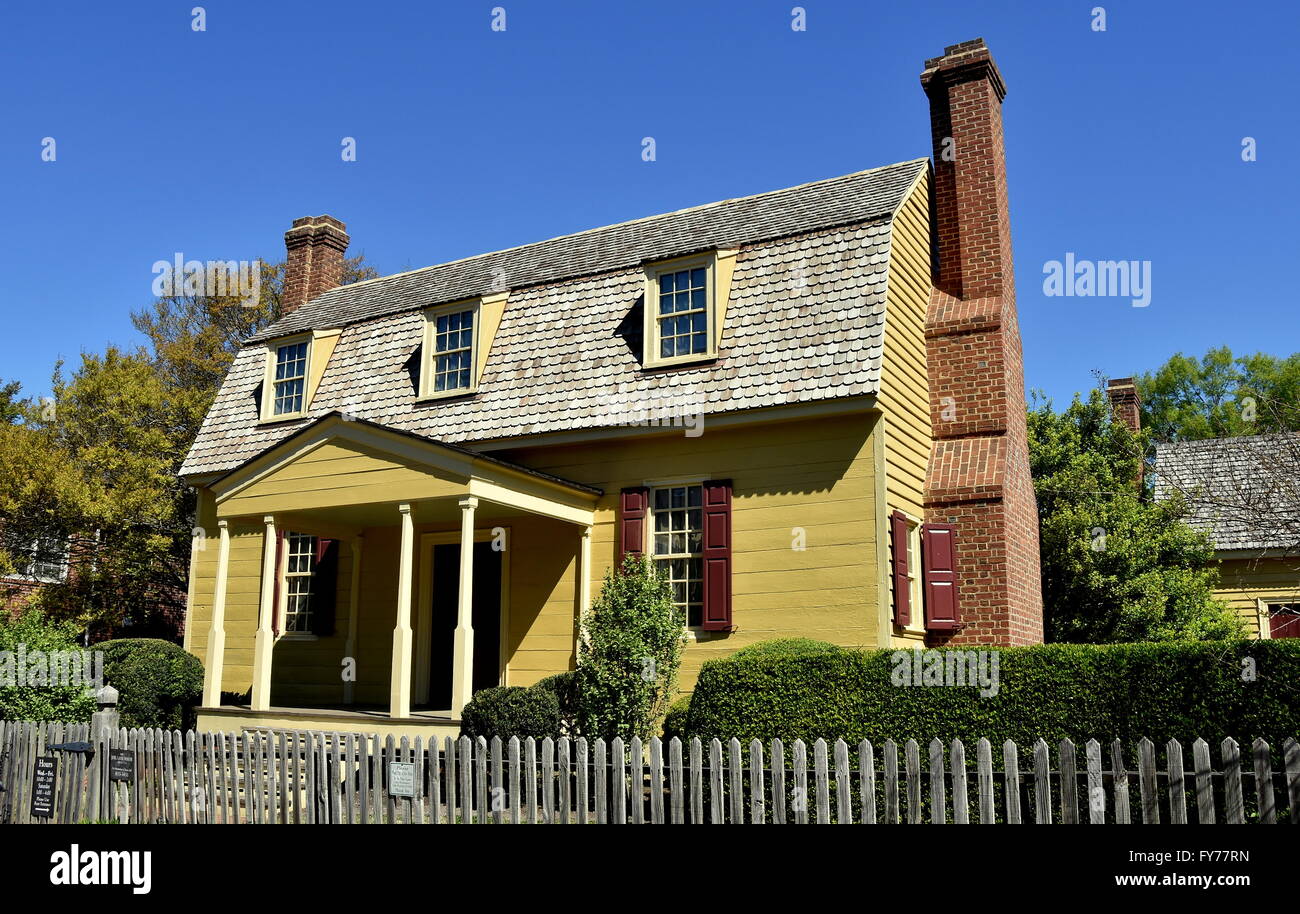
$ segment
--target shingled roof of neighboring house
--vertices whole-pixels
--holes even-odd
[[[692,407],[709,414],[877,393],[883,347],[885,291],[893,215],[929,164],[921,159],[754,196],[702,206],[342,287],[324,293],[247,342],[237,357],[180,471],[184,476],[226,472],[317,418],[334,410],[450,444],[610,426],[640,409]],[[666,371],[644,371],[640,360],[642,263],[724,247],[739,247],[717,361]],[[423,308],[504,289],[511,291],[476,394],[465,398],[416,402]],[[311,417],[295,422],[259,426],[257,394],[263,379],[263,341],[303,330],[344,327],[311,405]]]
[[[1157,445],[1155,492],[1160,499],[1181,492],[1191,507],[1188,523],[1208,533],[1219,550],[1300,549],[1300,435],[1268,435],[1189,441]]]

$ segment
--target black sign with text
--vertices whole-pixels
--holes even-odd
[[[33,788],[31,800],[31,816],[36,817],[48,818],[53,816],[55,795],[57,767],[57,760],[52,757],[42,757],[35,760],[35,766]]]
[[[109,751],[109,774],[112,781],[134,782],[135,776],[135,754],[133,750],[113,749]]]

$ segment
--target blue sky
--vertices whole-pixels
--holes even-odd
[[[113,344],[137,344],[128,314],[148,303],[156,260],[280,258],[283,232],[298,215],[329,213],[347,222],[354,246],[385,274],[715,200],[755,193],[930,154],[927,105],[917,79],[923,59],[972,36],[986,38],[1008,83],[1005,116],[1018,292],[1028,383],[1061,401],[1091,385],[1094,369],[1116,376],[1154,368],[1177,350],[1200,353],[1212,345],[1285,354],[1299,350],[1295,272],[1300,184],[1293,160],[1300,141],[1294,87],[1300,80],[1300,13],[1295,3],[1106,2],[1106,31],[1092,30],[1091,2],[958,3],[805,2],[807,31],[791,30],[792,0],[611,2],[492,0],[484,2],[207,2],[205,32],[191,29],[191,2],[63,3],[6,1],[0,15],[0,201],[0,378],[20,380],[29,394],[46,393],[54,361]],[[1071,252],[1079,259],[1151,261],[1151,304],[1135,309],[1127,298],[1047,298],[1043,293],[1043,265]],[[357,162],[341,161],[341,139],[356,138]],[[1242,138],[1255,137],[1258,161],[1242,162]],[[641,161],[641,139],[655,137],[657,161]],[[490,29],[493,6],[506,8],[506,31]],[[45,136],[57,142],[57,161],[40,160]]]

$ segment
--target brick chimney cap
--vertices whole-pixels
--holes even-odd
[[[938,76],[942,74],[941,85],[948,85],[986,77],[997,93],[999,101],[1005,98],[1006,86],[998,68],[983,38],[977,38],[945,47],[944,55],[926,60],[920,79],[927,92]]]
[[[318,216],[311,216],[301,217],[293,220],[290,228],[297,228],[305,226],[332,226],[338,228],[339,230],[346,231],[346,224],[343,222],[329,215],[322,215]]]
[[[1126,377],[1124,378],[1117,378],[1109,379],[1107,383],[1108,389],[1119,389],[1129,387],[1136,387],[1133,377]]]

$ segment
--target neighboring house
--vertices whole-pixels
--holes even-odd
[[[497,684],[526,685],[575,665],[579,619],[608,569],[628,552],[649,555],[667,574],[688,622],[682,686],[690,689],[703,661],[769,638],[804,636],[855,646],[1036,643],[1043,640],[1036,512],[1028,467],[1021,347],[1016,319],[1001,118],[1002,78],[980,39],[928,61],[921,80],[930,100],[935,156],[675,212],[338,288],[346,227],[329,216],[296,220],[287,234],[286,315],[241,349],[181,471],[199,494],[199,523],[209,535],[193,557],[187,647],[207,662],[201,727],[260,725],[451,733],[472,691]]]
[[[1209,534],[1221,565],[1221,580],[1216,595],[1229,602],[1241,616],[1251,637],[1267,638],[1300,637],[1300,435],[1269,435],[1188,441],[1157,445],[1155,490],[1158,498],[1180,493],[1190,504],[1189,524]]]
[[[84,581],[84,575],[96,567],[98,538],[96,533],[67,536],[42,535],[5,544],[18,567],[15,574],[0,578],[0,611],[18,612],[43,588]],[[98,622],[85,635],[94,641],[124,637],[149,637],[182,642],[187,610],[186,594],[173,588],[164,588],[144,606],[126,606],[121,623],[111,626]]]
[[[16,567],[14,575],[0,578],[0,610],[15,612],[34,594],[42,587],[65,582],[69,574],[69,545],[66,539],[45,536],[23,541],[17,544],[6,544]]]

